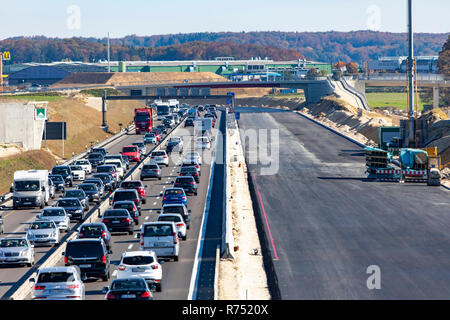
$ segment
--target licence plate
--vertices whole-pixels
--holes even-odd
[[[168,246],[167,243],[163,242],[158,242],[154,243],[154,246],[157,247],[164,247]]]
[[[19,259],[17,258],[6,258],[6,261],[16,261]]]
[[[112,223],[120,223],[120,221],[112,221]]]
[[[146,268],[138,267],[136,268],[132,268],[132,272],[145,272],[146,270]]]
[[[23,202],[24,205],[30,205],[33,203],[29,202]]]
[[[120,297],[125,298],[136,298],[136,295],[132,294],[128,295],[123,295]]]
[[[89,268],[93,265],[89,264],[84,264],[79,266],[81,267],[79,268]]]

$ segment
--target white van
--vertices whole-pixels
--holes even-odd
[[[114,165],[116,166],[119,177],[121,179],[124,177],[125,173],[125,169],[122,163],[119,159],[106,159],[105,161],[105,165]]]
[[[20,207],[39,207],[42,209],[46,205],[48,205],[50,196],[49,191],[49,182],[48,184],[49,175],[47,170],[21,170],[14,173],[14,182],[10,190],[13,194],[13,209],[16,209]]]
[[[140,238],[140,248],[144,251],[154,251],[158,257],[172,258],[176,261],[178,261],[180,243],[178,234],[175,223],[167,221],[168,222],[153,222],[145,223],[142,225],[140,234],[138,234],[138,238]]]

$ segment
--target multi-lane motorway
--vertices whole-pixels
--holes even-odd
[[[191,211],[191,225],[187,235],[187,241],[181,241],[179,262],[166,262],[162,264],[163,272],[163,287],[162,292],[154,293],[154,299],[186,299],[188,295],[201,222],[205,204],[209,178],[212,153],[215,141],[214,140],[211,150],[203,150],[203,164],[201,170],[201,178],[197,196],[188,196],[188,207]],[[135,226],[135,235],[131,236],[127,234],[113,233],[112,239],[111,272],[112,276],[110,282],[113,278],[122,253],[126,251],[134,251],[139,250],[139,242],[136,238],[136,234],[143,223],[156,220],[158,215],[157,210],[161,208],[162,194],[166,188],[171,187],[178,174],[179,168],[178,162],[183,156],[170,157],[169,167],[162,167],[162,180],[145,180],[147,196],[138,225]],[[26,210],[12,210],[8,208],[2,211],[4,219],[6,232],[5,236],[24,235],[29,222],[33,221],[40,210],[36,209]],[[0,297],[11,291],[14,285],[30,272],[30,268],[9,266],[0,268]],[[106,147],[109,154],[118,154],[124,145],[129,145],[137,141],[142,141],[142,136],[131,133],[120,138]],[[86,299],[103,299],[104,295],[100,290],[109,283],[87,279],[86,286]],[[174,130],[173,135],[184,137],[185,152],[193,146],[193,127],[183,128],[182,124],[180,127]],[[43,247],[35,247],[36,261],[38,261],[48,253],[53,248]],[[135,173],[134,179],[139,179],[139,174]],[[57,265],[63,265],[62,258]],[[72,223],[72,227],[80,226]],[[147,145],[148,150],[153,145]],[[212,129],[215,135],[216,129]]]
[[[242,113],[239,122],[242,142],[247,129],[263,129],[279,131],[279,153],[268,153],[274,162],[279,158],[279,168],[275,174],[265,175],[260,170],[268,165],[259,163],[249,165],[249,170],[255,179],[256,197],[261,204],[264,227],[282,299],[447,299],[450,295],[450,204],[449,191],[441,187],[429,187],[424,184],[407,184],[366,181],[364,152],[362,148],[295,113],[259,108],[235,108]],[[379,270],[381,288],[374,288],[374,270]],[[258,149],[262,146],[259,140]]]

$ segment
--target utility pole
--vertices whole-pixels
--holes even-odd
[[[408,133],[406,139],[406,147],[409,147],[412,142],[414,142],[415,134],[414,103],[414,74],[415,76],[414,67],[414,54],[413,31],[413,21],[412,4],[412,0],[408,0],[408,40],[409,44],[408,61],[408,96]]]
[[[110,73],[110,38],[109,33],[108,31],[107,44],[107,52],[108,68],[108,73]]]

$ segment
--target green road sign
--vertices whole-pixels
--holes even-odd
[[[46,120],[47,118],[47,112],[46,108],[35,108],[35,120]]]

